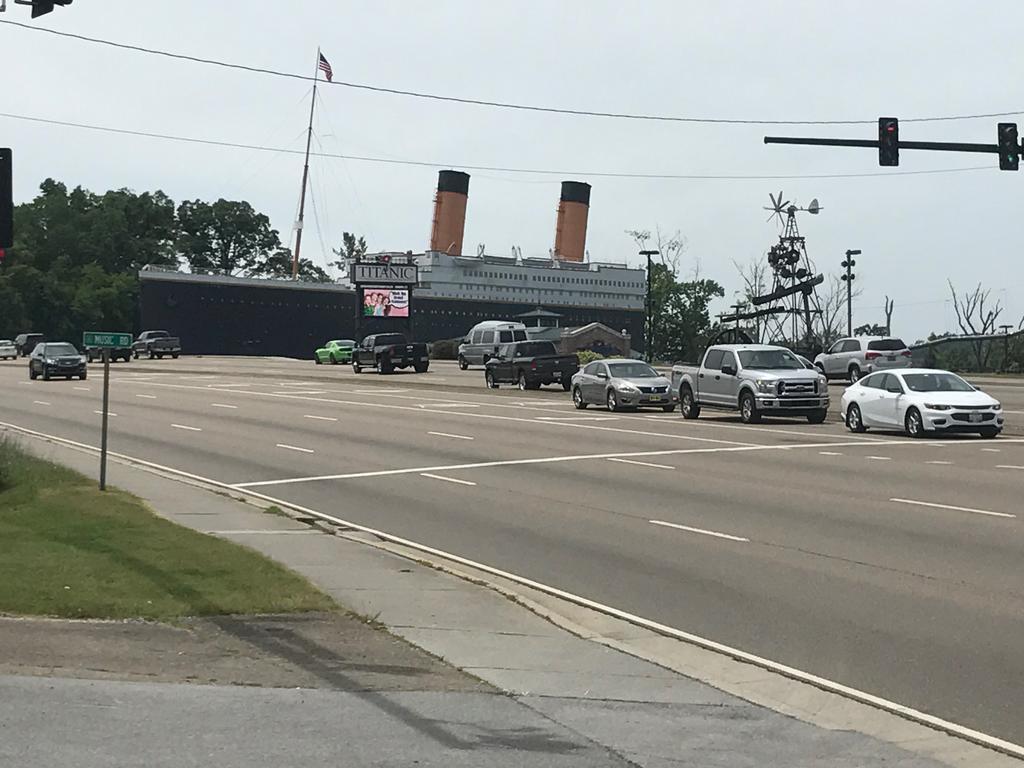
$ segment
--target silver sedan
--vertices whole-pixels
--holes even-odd
[[[572,397],[575,407],[582,410],[591,404],[606,406],[611,412],[640,407],[659,407],[666,412],[674,411],[677,403],[677,394],[671,391],[670,381],[646,363],[627,359],[598,360],[587,365],[573,376],[571,384]]]

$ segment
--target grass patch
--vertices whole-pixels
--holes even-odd
[[[63,467],[32,457],[6,440],[0,439],[0,613],[78,618],[140,618],[163,620],[186,616],[279,613],[335,609],[333,601],[302,578],[250,549],[178,526],[151,513],[140,499],[118,490],[99,491],[95,481]]]

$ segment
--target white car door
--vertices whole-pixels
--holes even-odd
[[[885,428],[903,426],[898,414],[904,395],[903,387],[899,380],[891,374],[883,373],[871,376],[879,382],[874,389],[878,396],[872,401],[872,420],[877,426]]]
[[[861,380],[855,387],[857,392],[856,402],[861,412],[862,423],[867,427],[887,426],[882,420],[882,414],[884,410],[883,394],[887,394],[881,388],[882,380],[885,374],[874,374]]]

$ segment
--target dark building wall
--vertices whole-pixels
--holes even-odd
[[[306,358],[328,338],[360,338],[371,333],[406,332],[419,342],[463,337],[474,324],[484,320],[508,319],[537,308],[531,304],[420,297],[412,290],[411,318],[360,318],[357,326],[355,292],[252,283],[222,284],[198,280],[166,279],[142,273],[140,291],[140,321],[142,329],[164,329],[180,337],[185,354],[226,355],[265,355]],[[563,314],[559,324],[568,328],[598,321],[617,330],[625,329],[632,335],[634,347],[642,350],[643,312],[634,310],[544,305],[548,309]]]

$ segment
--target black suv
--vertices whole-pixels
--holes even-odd
[[[44,342],[44,335],[39,333],[23,333],[17,335],[14,340],[15,345],[18,355],[24,357],[30,355],[38,344]]]
[[[29,359],[29,377],[33,380],[40,376],[45,380],[49,380],[55,376],[62,376],[68,379],[76,376],[84,381],[87,377],[86,359],[73,344],[65,342],[45,342],[38,344],[32,352]]]

